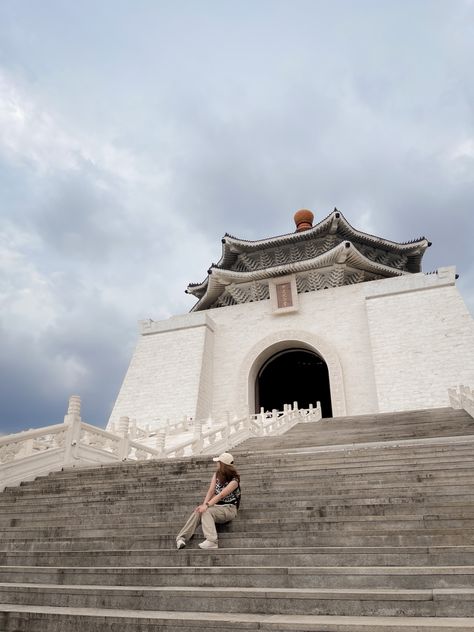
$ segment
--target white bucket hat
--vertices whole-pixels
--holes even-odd
[[[233,455],[227,452],[225,452],[214,458],[213,459],[214,462],[221,462],[227,465],[229,465],[233,464],[234,460]]]

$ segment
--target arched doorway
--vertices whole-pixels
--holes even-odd
[[[268,411],[275,409],[282,410],[284,404],[291,404],[296,400],[300,408],[308,408],[310,404],[316,405],[317,400],[321,402],[322,413],[323,417],[332,417],[332,410],[328,368],[325,361],[314,352],[301,348],[293,348],[280,351],[271,356],[263,365],[257,373],[255,399],[257,413],[261,407]]]

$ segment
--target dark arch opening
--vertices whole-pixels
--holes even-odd
[[[317,401],[321,402],[322,413],[323,417],[332,417],[332,411],[328,369],[324,360],[314,352],[304,349],[294,348],[278,352],[266,361],[259,371],[256,381],[256,412],[259,412],[262,406],[266,412],[274,409],[282,410],[285,404],[292,404],[297,400],[299,408],[308,408],[310,403],[316,406]]]

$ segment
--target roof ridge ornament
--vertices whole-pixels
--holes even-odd
[[[296,231],[294,232],[299,232],[311,229],[313,226],[314,215],[311,210],[305,209],[299,209],[294,215],[294,219],[296,226]]]

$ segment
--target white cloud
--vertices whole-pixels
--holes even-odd
[[[458,143],[453,147],[449,153],[449,158],[452,160],[466,159],[465,158],[471,159],[474,158],[474,138],[468,138]]]
[[[71,122],[52,110],[50,104],[42,103],[40,97],[36,96],[32,87],[21,85],[0,68],[0,128],[2,132],[0,139],[0,151],[10,160],[27,164],[46,176],[57,170],[76,171],[84,168],[84,163],[88,163],[108,175],[135,186],[142,185],[156,187],[166,182],[166,172],[152,171],[148,164],[130,151],[117,146],[99,134],[85,131],[78,128],[77,121]],[[106,188],[109,186],[106,181],[98,179],[96,185]]]
[[[38,336],[57,319],[59,305],[53,294],[50,282],[20,250],[19,245],[27,244],[32,241],[24,232],[17,230],[10,226],[8,231],[0,233],[0,298],[1,320],[7,327],[10,333],[28,330]]]

